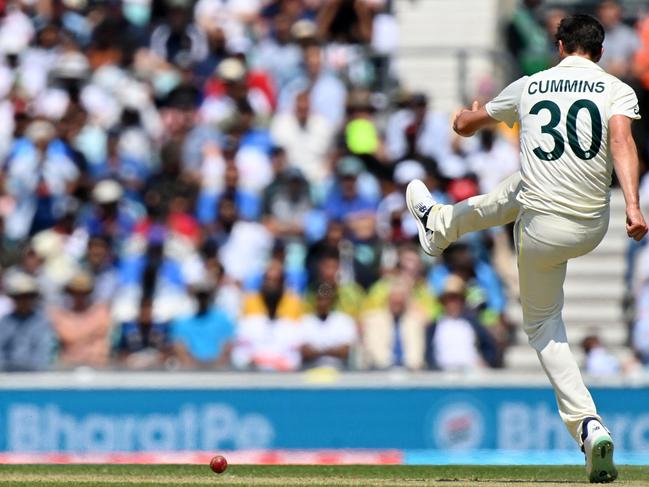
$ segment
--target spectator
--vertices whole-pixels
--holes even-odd
[[[145,297],[141,301],[138,314],[135,320],[122,323],[120,327],[117,348],[119,362],[129,369],[156,369],[163,365],[170,354],[170,339],[169,324],[155,319],[153,311],[153,299]]]
[[[77,260],[83,257],[88,236],[83,229],[76,226],[76,217],[80,208],[80,202],[72,197],[62,200],[59,212],[59,216],[54,223],[52,227],[39,232],[36,238],[53,238],[60,242],[64,253],[72,259]]]
[[[259,198],[255,195],[241,188],[239,184],[239,170],[235,164],[230,164],[225,168],[223,193],[218,194],[202,193],[199,197],[197,204],[197,219],[204,225],[212,223],[219,212],[218,209],[220,200],[225,195],[233,197],[239,211],[239,215],[243,220],[258,221],[261,211]]]
[[[346,229],[342,221],[330,220],[327,225],[326,231],[324,236],[309,247],[306,256],[305,264],[308,275],[309,286],[313,287],[317,283],[325,280],[331,284],[334,278],[340,283],[354,283],[355,278],[354,259],[354,247],[345,235]],[[332,253],[338,257],[338,263],[335,267],[335,275],[328,279],[319,275],[318,264],[321,258]]]
[[[386,308],[371,309],[362,314],[361,318],[362,330],[362,343],[365,366],[371,369],[386,369],[396,367],[403,367],[413,370],[418,370],[423,368],[425,364],[425,339],[426,327],[430,323],[428,313],[412,297],[412,283],[406,279],[396,278],[389,283],[387,304]]]
[[[380,161],[383,155],[383,148],[379,135],[377,125],[375,118],[375,110],[371,101],[371,93],[366,90],[356,90],[350,92],[348,97],[346,106],[347,110],[347,118],[345,126],[343,130],[346,148],[350,153],[364,158],[368,165],[368,169],[379,178],[383,173]]]
[[[82,222],[89,235],[107,235],[113,242],[119,248],[131,234],[140,212],[133,204],[122,201],[123,189],[119,183],[113,180],[103,180],[96,184],[92,191],[92,199],[94,204],[87,215],[82,215]]]
[[[372,213],[375,208],[375,202],[360,193],[358,183],[359,176],[363,173],[364,169],[363,162],[358,158],[354,156],[347,156],[340,159],[336,165],[336,170],[338,178],[337,185],[333,187],[327,196],[324,205],[324,209],[328,217],[335,220],[344,220],[362,213]]]
[[[426,336],[426,361],[430,368],[442,370],[469,370],[484,367],[495,367],[502,364],[494,338],[471,315],[465,304],[465,282],[458,275],[452,275],[447,279],[444,291],[440,298],[443,309],[442,313],[428,329]]]
[[[221,310],[229,317],[232,322],[236,323],[238,319],[242,303],[242,292],[240,287],[231,277],[226,274],[223,265],[219,262],[217,250],[212,242],[206,242],[201,249],[205,273],[203,278],[216,284],[214,304],[215,307]]]
[[[50,307],[49,314],[51,322],[59,343],[59,362],[63,367],[88,366],[101,368],[108,364],[110,349],[110,335],[111,319],[107,303],[94,303],[91,298],[94,287],[94,283],[91,275],[85,272],[77,272],[67,284],[65,288],[65,295],[62,305]]]
[[[256,222],[243,221],[239,219],[239,212],[235,198],[231,195],[224,195],[220,202],[218,209],[219,213],[213,227],[207,227],[210,237],[219,247],[219,259],[224,268],[227,275],[239,282],[243,282],[249,275],[257,275],[261,273],[265,262],[269,255],[273,242],[272,236],[263,225]]]
[[[51,303],[57,300],[60,290],[74,272],[75,262],[64,250],[63,239],[59,234],[50,231],[46,231],[34,236],[28,243],[18,264],[8,269],[7,273],[18,272],[24,273],[37,280],[40,296],[45,303]]]
[[[640,47],[640,41],[637,34],[634,29],[626,25],[622,21],[622,8],[617,0],[604,0],[599,3],[597,11],[597,15],[605,30],[605,39],[603,45],[603,53],[599,63],[608,73],[622,79],[629,79],[631,74],[632,61],[636,53]]]
[[[467,283],[467,303],[469,308],[480,315],[480,323],[485,324],[496,324],[500,322],[504,311],[505,298],[500,281],[492,268],[488,263],[475,260],[469,246],[463,243],[458,243],[448,248],[444,255],[444,265],[433,268],[429,276],[429,282],[439,295],[443,292],[446,281],[451,274],[456,274]]]
[[[213,305],[215,285],[210,281],[205,281],[193,284],[189,289],[196,302],[197,310],[193,316],[176,319],[172,324],[171,337],[174,354],[182,366],[189,368],[223,368],[229,365],[232,345],[235,335],[235,329],[234,325],[225,313]]]
[[[595,335],[589,335],[583,339],[581,344],[585,355],[585,370],[588,374],[599,377],[613,376],[618,375],[621,370],[621,365],[618,359],[609,352],[603,345],[599,337]]]
[[[13,311],[0,319],[0,370],[7,371],[41,371],[47,369],[51,363],[54,346],[54,340],[49,321],[41,309],[38,302],[39,293],[37,281],[29,275],[19,272],[12,272],[5,276],[5,291],[13,302]]]
[[[190,11],[184,5],[171,3],[168,8],[166,22],[160,24],[151,34],[151,48],[157,55],[171,63],[179,64],[188,61],[198,62],[204,59],[207,55],[207,43],[203,32],[190,22]]]
[[[548,68],[551,58],[548,48],[549,44],[546,31],[539,20],[538,15],[543,0],[523,0],[521,5],[516,9],[506,28],[506,37],[507,49],[516,60],[521,74],[530,75]]]
[[[73,192],[75,183],[79,177],[79,171],[72,161],[66,156],[56,138],[56,128],[48,121],[34,121],[25,130],[25,138],[16,141],[10,157],[6,164],[6,188],[9,195],[14,199],[15,209],[8,217],[6,229],[12,239],[21,239],[52,226],[57,219],[57,206],[64,196]]]
[[[217,124],[225,124],[234,117],[238,106],[248,105],[254,114],[265,118],[269,116],[274,106],[274,92],[264,83],[257,83],[258,79],[252,76],[247,67],[242,60],[236,57],[230,57],[220,62],[217,68],[213,81],[206,84],[206,96],[200,108],[201,116],[204,121]]]
[[[416,93],[411,95],[405,109],[397,111],[389,118],[386,133],[386,150],[389,158],[395,160],[410,158],[416,159],[420,157],[431,158],[441,164],[448,156],[450,152],[450,131],[447,117],[442,113],[430,110],[428,96],[422,93]]]
[[[119,182],[125,190],[125,195],[135,201],[138,201],[141,193],[149,176],[150,170],[148,162],[134,157],[126,153],[119,147],[120,137],[120,133],[116,130],[108,133],[106,158],[102,163],[91,165],[94,180],[108,179],[112,179]]]
[[[386,244],[379,238],[376,232],[376,219],[374,213],[356,214],[347,220],[347,231],[350,245],[346,250],[352,257],[354,280],[366,290],[370,288],[380,277],[386,248]]]
[[[328,39],[345,44],[350,43],[359,43],[368,44],[372,37],[373,18],[372,3],[367,0],[358,0],[353,2],[341,0],[334,0],[326,3],[319,13],[317,21],[320,37]]]
[[[345,108],[346,90],[341,81],[334,75],[328,72],[323,66],[323,54],[320,46],[314,43],[305,46],[303,50],[304,72],[300,77],[295,78],[282,89],[279,100],[279,112],[294,110],[298,94],[310,88],[310,109],[314,113],[325,117],[334,128],[338,128],[343,121]]]
[[[207,45],[207,56],[196,64],[193,69],[196,80],[199,84],[203,84],[215,71],[220,62],[228,56],[227,41],[224,30],[218,26],[208,26],[205,30]]]
[[[480,186],[480,191],[483,195],[493,190],[497,184],[520,169],[520,164],[517,151],[509,142],[500,137],[496,131],[492,129],[482,130],[479,134],[479,146],[476,151],[469,155],[468,160],[468,165],[471,172],[475,174],[478,178]]]
[[[312,283],[307,292],[306,297],[306,303],[308,307],[312,312],[316,312],[317,307],[319,290],[322,286],[326,286],[331,291],[333,298],[332,309],[357,319],[362,309],[363,301],[365,297],[365,293],[362,287],[353,281],[345,280],[341,270],[340,253],[335,247],[328,249],[323,249],[318,255],[314,273],[312,277]]]
[[[552,67],[560,62],[557,46],[553,43],[561,20],[569,15],[569,12],[561,8],[550,8],[545,13],[545,27],[547,35],[548,45],[547,51],[552,54],[550,64]]]
[[[89,238],[87,246],[86,257],[84,264],[85,270],[90,273],[94,282],[94,288],[92,298],[92,302],[110,302],[115,294],[118,282],[118,276],[112,252],[110,239],[106,236],[98,235]]]
[[[336,299],[336,288],[326,284],[320,284],[316,293],[314,312],[305,316],[302,321],[302,340],[301,353],[303,366],[307,368],[325,366],[340,369],[346,368],[350,353],[351,347],[355,345],[357,338],[357,332],[355,323],[349,315],[333,310]]]
[[[162,147],[160,153],[160,167],[148,180],[145,192],[154,192],[159,195],[163,201],[169,201],[173,198],[179,195],[195,194],[197,186],[193,178],[201,179],[201,176],[195,174],[187,168],[184,172],[181,161],[182,155],[182,148],[179,143],[169,142]],[[209,175],[211,179],[222,179],[222,171],[214,175]]]
[[[288,14],[280,13],[274,17],[272,25],[272,31],[267,37],[263,38],[253,51],[254,64],[257,68],[265,71],[271,74],[275,85],[280,89],[283,87],[299,74],[302,55],[300,48],[293,40],[293,34],[291,30],[291,18]]]
[[[169,256],[165,251],[169,247],[165,247],[166,233],[165,229],[159,226],[155,226],[148,232],[146,246],[143,252],[139,252],[122,260],[119,269],[119,286],[135,286],[142,289],[144,294],[163,293],[168,290],[177,290],[183,288],[186,283],[179,262]]]
[[[303,306],[300,297],[285,288],[283,264],[278,261],[271,261],[265,273],[260,291],[247,295],[244,299],[242,314],[239,324],[238,334],[233,354],[233,363],[238,368],[253,368],[258,370],[285,371],[297,370],[301,364],[300,346],[301,342],[300,320],[303,313]]]
[[[402,244],[397,250],[397,258],[396,267],[387,275],[373,284],[367,293],[367,298],[362,307],[367,310],[388,308],[390,293],[396,279],[411,283],[410,299],[416,302],[417,308],[425,312],[429,321],[434,320],[439,313],[439,304],[430,289],[425,276],[426,268],[418,248],[411,244]]]
[[[263,210],[265,225],[274,235],[287,241],[300,242],[304,236],[306,220],[310,215],[313,208],[309,192],[309,186],[298,168],[288,168],[279,174],[266,190],[264,196]]]
[[[294,110],[277,113],[272,122],[271,131],[274,141],[286,150],[289,165],[301,170],[309,182],[317,186],[323,184],[330,173],[326,157],[331,147],[333,136],[333,127],[330,121],[322,115],[312,111],[310,92],[301,90],[296,96]]]
[[[140,219],[133,229],[134,235],[144,237],[157,227],[164,228],[168,231],[168,238],[176,241],[180,246],[187,246],[193,249],[197,247],[201,238],[201,231],[198,220],[190,213],[192,209],[190,202],[192,195],[179,193],[170,196],[168,200],[163,200],[163,195],[153,190],[144,193],[143,198],[147,213],[146,217]]]

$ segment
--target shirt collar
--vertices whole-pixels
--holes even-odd
[[[594,68],[603,71],[601,67],[592,61],[583,57],[574,55],[565,58],[560,62],[558,66],[565,67]]]

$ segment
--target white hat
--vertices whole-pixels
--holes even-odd
[[[51,73],[60,78],[67,78],[84,79],[90,74],[90,65],[88,60],[85,55],[79,52],[71,51],[63,53],[59,56]]]
[[[56,134],[56,130],[54,125],[48,121],[42,120],[36,120],[29,124],[25,130],[25,136],[31,140],[34,141],[46,139],[50,140],[54,138]]]
[[[51,120],[60,120],[66,113],[70,103],[70,99],[67,92],[58,88],[47,88],[42,92],[33,100],[34,114],[38,116],[42,116]]]
[[[246,73],[246,68],[242,61],[236,58],[229,58],[222,61],[218,66],[216,70],[216,74],[221,78],[227,81],[239,81],[243,79]]]
[[[31,276],[23,272],[17,271],[18,272],[13,272],[7,275],[4,285],[7,295],[12,296],[31,294],[37,294],[39,290],[37,281]]]
[[[88,272],[83,270],[79,270],[72,275],[72,277],[66,282],[66,289],[71,292],[88,293],[92,292],[94,285],[94,279],[92,275]]]
[[[104,204],[116,202],[122,197],[123,193],[122,187],[116,180],[103,180],[96,184],[92,192],[92,197],[95,202],[99,204]]]
[[[31,240],[31,246],[35,253],[42,259],[46,260],[60,256],[64,251],[64,237],[59,233],[53,230],[44,230],[33,236]]]
[[[399,162],[395,167],[393,180],[398,184],[406,184],[415,179],[422,179],[426,177],[426,172],[422,164],[414,160],[406,160]]]
[[[29,43],[29,39],[25,39],[25,36],[11,35],[15,33],[4,31],[0,31],[0,52],[1,52],[7,55],[17,55],[25,50]]]
[[[88,5],[86,0],[62,0],[62,3],[68,8],[79,10],[86,9],[84,8]]]
[[[306,39],[315,38],[317,34],[318,29],[316,24],[312,21],[306,19],[302,19],[294,23],[291,29],[291,33],[294,38],[299,40]]]

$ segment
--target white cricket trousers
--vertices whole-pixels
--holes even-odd
[[[474,197],[454,205],[446,205],[429,216],[427,227],[434,231],[433,238],[435,245],[444,248],[464,234],[515,221],[514,236],[518,259],[520,296],[523,312],[524,328],[531,345],[536,351],[542,366],[554,388],[560,415],[570,433],[581,447],[580,429],[582,421],[588,417],[598,417],[593,400],[582,379],[578,365],[569,348],[565,326],[561,314],[564,301],[563,288],[568,260],[589,253],[600,243],[608,227],[608,213],[599,219],[580,219],[540,213],[529,210],[522,210],[516,198],[521,183],[520,174],[516,173],[505,180],[490,193]]]

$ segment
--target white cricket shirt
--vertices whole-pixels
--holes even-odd
[[[614,115],[623,115],[633,119],[640,119],[637,96],[630,87],[589,60],[578,56],[568,56],[555,67],[515,81],[484,107],[490,116],[511,126],[520,121],[522,187],[517,197],[522,207],[545,213],[561,214],[581,218],[598,218],[607,209],[613,164],[609,154],[608,121]]]

